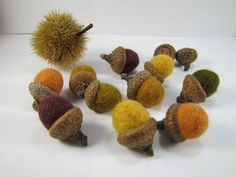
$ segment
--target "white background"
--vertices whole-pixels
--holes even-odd
[[[190,36],[229,36],[236,35],[236,0],[0,0],[0,30],[2,27],[2,32],[9,33],[31,33],[35,28],[37,24],[42,18],[42,16],[46,14],[53,9],[58,9],[70,11],[81,23],[86,24],[93,22],[94,24],[94,28],[90,33],[99,34],[115,34],[138,35],[175,36],[173,35]]]
[[[109,52],[119,45],[135,50],[140,58],[140,64],[136,71],[142,71],[144,62],[151,58],[155,47],[163,43],[171,43],[177,50],[184,47],[194,47],[198,52],[200,58],[193,64],[188,72],[184,72],[182,67],[175,67],[171,76],[166,79],[164,85],[166,94],[162,104],[149,109],[150,115],[160,121],[164,117],[166,111],[180,93],[184,76],[199,69],[206,68],[211,69],[218,73],[221,81],[218,91],[204,103],[200,104],[207,112],[209,116],[209,129],[201,138],[194,140],[189,140],[182,143],[172,143],[169,138],[157,131],[153,146],[155,157],[149,157],[130,150],[118,144],[116,140],[117,136],[112,125],[111,113],[98,114],[88,109],[83,100],[75,99],[68,88],[69,77],[71,69],[61,70],[64,78],[64,86],[61,94],[71,100],[74,105],[82,109],[84,116],[82,130],[88,137],[88,147],[82,148],[76,144],[59,141],[50,137],[40,121],[37,112],[33,111],[31,105],[33,100],[28,91],[28,85],[33,79],[37,72],[48,66],[46,62],[40,59],[32,52],[30,44],[31,35],[0,35],[0,171],[0,177],[69,177],[73,176],[84,177],[91,177],[95,176],[104,177],[151,177],[155,176],[166,177],[236,177],[235,167],[236,155],[236,86],[235,78],[236,74],[236,38],[231,37],[236,28],[236,0],[219,1],[213,0],[204,1],[174,0],[150,1],[136,0],[117,1],[111,0],[88,0],[84,1],[74,0],[0,0],[0,29],[5,33],[30,33],[35,29],[37,24],[47,12],[53,9],[68,10],[84,24],[94,22],[94,28],[88,32],[89,40],[87,52],[78,64],[90,64],[96,69],[98,78],[101,82],[108,82],[113,84],[121,91],[123,99],[126,99],[127,82],[120,80],[118,75],[114,73],[106,62],[99,59],[99,53]]]

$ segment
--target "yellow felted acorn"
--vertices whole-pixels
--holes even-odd
[[[85,90],[90,83],[95,80],[96,80],[96,73],[93,67],[89,65],[80,65],[76,67],[72,70],[70,77],[69,85],[70,89],[76,96],[81,97],[82,97],[83,99]]]
[[[180,104],[177,103],[170,106],[166,114],[166,117],[161,121],[157,121],[157,126],[158,130],[161,130],[166,129],[173,140],[177,142],[182,142],[186,140],[187,139],[192,139],[200,137],[201,135],[205,133],[208,127],[208,116],[204,109],[199,106],[196,104],[192,103],[188,103]]]
[[[143,151],[149,156],[153,156],[153,151],[152,146],[153,142],[153,138],[157,129],[157,123],[154,119],[149,117],[149,114],[143,106],[139,103],[135,101],[131,100],[125,100],[116,105],[116,106],[113,110],[112,116],[113,124],[114,127],[118,134],[119,134],[117,139],[120,144],[127,147],[131,149],[135,149]]]
[[[46,68],[42,70],[41,70],[35,77],[33,82],[29,84],[29,90],[31,94],[35,100],[33,104],[33,108],[36,110],[37,110],[37,106],[39,102],[40,102],[47,97],[50,96],[59,94],[63,86],[63,78],[61,74],[58,70],[51,68]]]
[[[146,71],[142,71],[129,78],[124,75],[122,75],[122,79],[128,80],[127,97],[130,99],[135,100],[139,102],[144,106],[147,107],[151,107],[159,104],[163,101],[164,97],[164,88],[159,80],[150,73],[151,72]]]
[[[86,49],[86,43],[87,39],[84,33],[93,27],[92,23],[86,27],[85,27],[75,20],[70,13],[57,11],[53,11],[44,17],[44,18],[39,24],[37,28],[34,32],[32,37],[32,41],[31,43],[34,51],[37,55],[45,60],[50,64],[66,68],[74,64],[76,60],[80,58],[84,53]]]
[[[161,76],[163,81],[164,81],[164,78],[168,77],[172,72],[174,67],[174,63],[173,59],[169,56],[164,54],[159,54],[161,55],[154,56],[151,60],[150,62],[146,62],[144,66],[144,69],[148,71],[152,74],[156,76],[158,72],[160,78]]]
[[[168,44],[163,44],[159,46],[155,49],[153,56],[160,55],[160,54],[164,54],[169,56],[172,57],[173,60],[175,57],[176,51],[174,47],[172,45]]]
[[[186,76],[183,82],[183,85],[182,90],[180,94],[181,95],[177,97],[177,101],[178,103],[191,102],[197,103],[201,102],[205,102],[206,98],[209,97],[215,93],[219,85],[220,81],[218,75],[214,72],[209,70],[203,69],[198,71],[197,71],[191,75],[190,74]]]

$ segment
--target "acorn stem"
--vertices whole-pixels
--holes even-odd
[[[134,76],[127,76],[129,75],[125,73],[121,73],[121,75],[120,76],[122,80],[126,80],[127,82]]]
[[[84,98],[85,91],[85,87],[83,86],[81,87],[80,87],[76,93],[79,97]]]
[[[80,136],[78,138],[79,143],[80,142],[82,146],[87,146],[88,144],[87,139],[88,139],[86,135],[85,135],[81,132],[80,131]]]
[[[38,111],[38,102],[35,100],[32,104],[33,109],[36,111]]]
[[[110,62],[111,57],[109,56],[111,55],[101,54],[100,53],[100,58],[106,60],[108,62]]]
[[[179,95],[176,99],[177,103],[185,103],[185,99],[181,91],[180,97]]]
[[[190,64],[188,64],[184,66],[184,71],[188,71],[190,67]]]
[[[91,23],[83,29],[75,35],[79,36],[77,37],[79,37],[89,30],[93,27],[93,24]]]
[[[164,119],[160,121],[157,121],[157,129],[160,130],[165,130],[166,128],[165,124],[164,123]]]
[[[152,147],[152,145],[148,145],[145,149],[142,150],[147,154],[145,155],[152,156],[154,155]]]

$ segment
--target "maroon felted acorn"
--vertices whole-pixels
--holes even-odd
[[[132,71],[138,66],[139,62],[139,58],[136,52],[130,49],[126,49],[123,47],[117,47],[117,48],[113,50],[111,54],[105,55],[107,54],[101,54],[100,57],[105,60],[109,63],[113,71],[119,74],[124,73],[128,73]]]
[[[87,146],[87,136],[86,136],[82,133],[80,129],[82,123],[83,115],[81,111],[78,107],[73,107],[73,105],[66,99],[60,96],[50,96],[39,103],[38,108],[38,112],[40,119],[43,124],[49,131],[50,136],[51,136],[57,139],[64,140],[79,140],[83,146]]]

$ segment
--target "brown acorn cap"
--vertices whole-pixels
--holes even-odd
[[[100,87],[100,82],[97,80],[95,80],[91,82],[88,86],[85,91],[85,95],[84,96],[86,104],[89,108],[93,110],[93,109],[95,105],[94,105],[96,98],[98,92]]]
[[[186,140],[186,139],[182,134],[179,128],[177,120],[177,111],[180,105],[181,104],[176,103],[176,104],[171,105],[167,111],[166,116],[166,117],[163,121],[165,128],[168,132],[174,141],[178,142],[182,142]]]
[[[148,71],[155,77],[156,77],[156,79],[160,81],[162,84],[164,82],[164,78],[163,77],[157,70],[153,65],[151,62],[145,62],[144,67],[144,69]]]
[[[105,60],[110,64],[113,71],[119,74],[122,73],[125,67],[126,63],[126,52],[125,48],[121,47],[117,47],[117,48],[113,50],[111,54],[107,55],[103,54],[100,55],[101,58]]]
[[[206,100],[206,96],[207,97],[205,92],[198,80],[192,75],[188,74],[190,75],[186,75],[184,80],[183,83],[183,87],[181,93],[179,97],[177,97],[177,102],[179,103],[192,102],[196,103],[203,102]]]
[[[49,132],[50,136],[54,137],[54,138],[62,140],[79,140],[83,146],[87,146],[87,136],[83,135],[83,134],[80,129],[81,129],[82,119],[83,119],[83,115],[80,109],[76,107],[73,107],[62,116],[50,127]]]
[[[95,80],[96,80],[96,76],[88,72],[80,72],[75,75],[75,76],[70,79],[69,84],[70,89],[72,92],[73,93],[77,96],[83,98],[84,96],[85,90],[90,83]]]
[[[146,71],[142,71],[138,73],[128,80],[127,96],[130,100],[131,99],[135,100],[136,98],[137,93],[139,89],[145,80],[150,76],[151,76],[150,72]]]
[[[196,50],[192,48],[184,48],[179,50],[178,50],[175,57],[177,61],[181,64],[185,66],[184,71],[187,71],[189,68],[191,63],[193,62],[197,59],[198,55]]]
[[[174,47],[172,45],[168,44],[163,44],[159,46],[155,49],[153,56],[155,56],[159,54],[164,54],[168,55],[174,59],[175,57],[176,51]]]
[[[123,133],[119,134],[118,138],[118,142],[122,145],[127,147],[131,149],[137,149],[146,152],[147,155],[152,156],[153,156],[153,151],[152,147],[153,141],[154,136],[157,129],[157,123],[155,119],[151,118],[149,120],[140,126],[136,128],[129,130]]]

